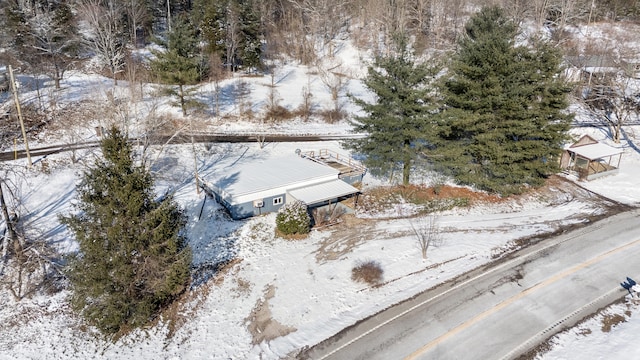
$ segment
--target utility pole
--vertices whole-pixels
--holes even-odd
[[[14,97],[14,100],[17,112],[21,127],[22,135],[24,140],[27,157],[29,166],[32,166],[32,164],[25,128],[23,118],[21,112],[20,104],[19,100],[16,86],[16,82],[14,78],[12,67],[10,64],[8,67],[9,70],[10,80]]]

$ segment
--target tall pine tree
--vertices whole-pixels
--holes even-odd
[[[369,67],[367,77],[364,81],[365,86],[376,95],[376,101],[372,103],[356,98],[352,98],[356,105],[360,106],[367,115],[356,117],[353,122],[354,132],[366,134],[366,137],[345,142],[346,146],[366,156],[364,162],[372,171],[384,174],[393,174],[399,169],[402,174],[402,184],[409,184],[411,168],[422,148],[428,142],[433,130],[434,105],[432,85],[438,68],[424,64],[415,64],[407,48],[405,39],[401,36],[397,41],[399,50],[397,54],[389,57],[380,57],[375,60],[374,66]]]
[[[73,289],[72,304],[88,321],[107,335],[146,324],[164,307],[186,289],[190,279],[191,251],[181,234],[185,221],[183,214],[170,195],[159,201],[154,201],[153,182],[147,170],[134,164],[130,145],[125,136],[113,126],[101,144],[104,159],[97,160],[94,167],[84,173],[83,180],[78,187],[79,201],[76,206],[79,213],[61,219],[75,235],[79,245],[79,252],[70,258],[67,271]]]
[[[499,7],[484,8],[466,23],[466,35],[461,41],[442,87],[442,92],[446,106],[441,115],[440,138],[435,144],[440,157],[434,157],[444,171],[448,171],[461,183],[474,185],[481,189],[505,195],[522,192],[528,186],[540,186],[546,177],[558,170],[558,157],[572,118],[565,110],[568,105],[566,96],[570,89],[560,77],[560,54],[548,44],[534,39],[532,46],[514,45],[518,29]]]
[[[172,27],[167,37],[167,41],[159,41],[160,45],[165,47],[165,51],[152,51],[156,58],[150,62],[152,72],[157,76],[161,83],[171,86],[165,89],[167,94],[176,97],[181,108],[183,115],[186,116],[188,108],[196,106],[194,101],[191,97],[193,91],[186,86],[197,84],[200,79],[202,67],[202,60],[200,56],[198,40],[196,29],[193,26],[185,17],[179,17]],[[177,85],[177,90],[172,87]]]

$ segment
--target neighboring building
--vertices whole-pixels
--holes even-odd
[[[580,180],[592,180],[607,175],[617,174],[623,150],[599,142],[588,135],[583,135],[577,142],[566,148],[561,159],[561,168],[566,171],[571,172],[576,172]]]
[[[612,56],[604,55],[592,55],[588,56],[569,56],[565,58],[570,66],[568,69],[568,76],[571,81],[581,81],[586,84],[599,83],[605,82],[615,76],[619,73],[626,70],[627,63],[621,62],[617,62]]]
[[[227,163],[217,164],[213,173],[202,175],[203,188],[228,210],[232,218],[239,219],[277,211],[282,205],[297,200],[302,201],[311,209],[338,202],[347,198],[357,195],[360,191],[352,185],[361,181],[365,171],[364,167],[347,157],[341,157],[337,154],[326,151],[318,153],[325,156],[314,156],[314,152],[293,154],[288,156],[253,160],[248,156],[241,159],[232,159]]]

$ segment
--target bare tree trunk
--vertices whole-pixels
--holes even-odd
[[[213,109],[216,117],[220,117],[220,101],[222,89],[221,88],[221,82],[225,75],[224,72],[224,66],[218,53],[214,53],[209,55],[209,66],[210,70],[209,77],[213,82],[214,88],[213,105]]]
[[[411,157],[409,153],[411,151],[409,142],[407,140],[404,145],[404,149],[402,150],[406,153],[404,153],[403,166],[403,185],[409,185],[411,166]]]
[[[632,118],[637,118],[640,111],[640,101],[633,94],[633,90],[628,75],[618,74],[614,79],[600,80],[600,84],[596,85],[589,89],[583,101],[594,116],[605,124],[608,128],[612,139],[616,144],[620,144],[622,127],[628,124]]]
[[[87,42],[95,52],[100,60],[103,66],[107,66],[112,74],[115,86],[117,86],[117,74],[123,71],[125,63],[125,54],[124,47],[121,42],[126,39],[120,17],[122,12],[127,10],[120,5],[113,2],[104,5],[98,0],[83,0],[79,9],[83,18],[91,31],[91,35]]]
[[[4,197],[3,186],[4,181],[0,179],[0,206],[5,223],[6,229],[7,234],[3,245],[3,249],[7,249],[10,243],[15,247],[19,247],[20,246],[15,228],[14,218],[10,216],[6,202]]]
[[[431,214],[427,217],[423,218],[423,222],[416,224],[410,222],[411,227],[416,237],[417,244],[420,249],[421,253],[423,259],[427,259],[427,255],[428,249],[432,246],[439,246],[442,242],[442,240],[438,223],[438,218],[435,214]]]
[[[54,64],[54,75],[55,73],[54,79],[55,89],[60,89],[60,81],[61,77],[59,68],[57,64],[58,63]]]
[[[616,144],[619,144],[621,139],[621,128],[622,124],[620,122],[616,122],[614,125],[614,132],[613,139]]]
[[[183,116],[187,116],[187,112],[185,98],[183,87],[183,85],[179,85],[179,95],[181,107],[183,115]]]

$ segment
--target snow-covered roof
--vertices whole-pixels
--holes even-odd
[[[337,198],[357,193],[360,190],[343,181],[337,179],[327,182],[307,186],[288,191],[290,192],[288,193],[298,200],[302,201],[308,205],[310,205]]]
[[[621,154],[623,150],[601,143],[596,143],[592,144],[584,145],[568,148],[567,150],[589,160],[594,160],[615,155]]]
[[[235,161],[226,167],[218,167],[216,174],[204,175],[204,179],[208,181],[231,203],[238,203],[251,200],[242,196],[263,193],[261,196],[270,196],[269,192],[273,189],[274,193],[284,193],[287,189],[303,186],[310,184],[329,181],[338,178],[339,170],[300,157],[292,153],[290,156],[286,156],[256,160],[250,159],[243,159]]]

